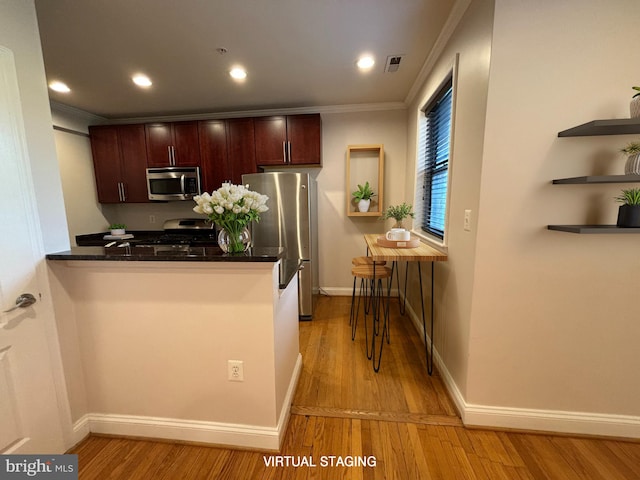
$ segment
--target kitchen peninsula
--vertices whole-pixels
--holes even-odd
[[[285,433],[290,405],[301,367],[298,339],[298,303],[297,264],[286,260],[281,248],[250,249],[246,254],[223,255],[217,247],[124,246],[120,247],[75,247],[68,251],[47,255],[56,313],[66,324],[73,323],[78,333],[79,350],[74,358],[65,358],[65,368],[81,369],[84,385],[68,384],[70,398],[75,399],[75,430],[80,435],[88,432],[169,439],[277,450]]]

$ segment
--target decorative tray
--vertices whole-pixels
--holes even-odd
[[[122,240],[135,238],[133,234],[127,233],[129,234],[116,235],[112,235],[108,234],[103,236],[104,241],[105,240]]]
[[[396,248],[417,248],[420,244],[420,240],[417,238],[412,238],[406,241],[401,241],[387,240],[385,236],[380,236],[377,238],[377,242],[381,247]]]

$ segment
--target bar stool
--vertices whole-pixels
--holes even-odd
[[[392,270],[384,265],[371,262],[370,264],[356,265],[352,266],[352,274],[354,278],[350,319],[350,323],[352,327],[352,341],[355,339],[361,299],[364,299],[364,304],[365,340],[367,352],[367,358],[371,360],[373,353],[373,341],[371,351],[369,348],[367,317],[371,310],[373,318],[372,327],[372,336],[379,335],[379,329],[380,313],[384,315],[383,337],[382,342],[386,332],[387,342],[389,342],[389,335],[387,322],[388,318],[388,308],[384,308],[383,302],[385,297],[382,280],[391,278]],[[356,305],[355,290],[357,279],[360,279],[360,288]]]
[[[383,260],[379,260],[374,262],[371,257],[364,256],[352,257],[352,266],[360,266],[367,265],[371,266],[375,263],[376,266],[384,266],[387,262]],[[354,277],[352,293],[352,300],[351,305],[350,320],[349,325],[352,325],[354,312],[354,302],[356,287],[357,278],[355,275]],[[368,314],[370,305],[365,303],[365,313]],[[365,286],[365,295],[366,293],[366,284]]]

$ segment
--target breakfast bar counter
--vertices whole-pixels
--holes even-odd
[[[97,433],[158,438],[273,450],[279,449],[288,422],[290,406],[301,368],[298,338],[298,261],[286,259],[282,248],[251,249],[241,254],[223,254],[218,247],[159,246],[74,247],[67,251],[46,255],[59,334],[63,342],[77,342],[77,348],[65,348],[64,367],[70,373],[67,388],[75,403],[74,428],[79,433]]]
[[[253,247],[242,253],[226,254],[218,247],[205,247],[182,245],[132,245],[121,247],[83,246],[73,247],[69,250],[45,255],[48,261],[89,261],[138,262],[221,262],[228,263],[279,262],[279,288],[284,289],[296,274],[302,261],[285,258],[284,249],[280,247]]]

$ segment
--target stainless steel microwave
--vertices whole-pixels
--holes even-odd
[[[159,167],[157,168],[147,168],[146,173],[148,196],[150,200],[170,201],[183,200],[191,200],[195,195],[199,195],[201,192],[200,171],[199,167]]]

